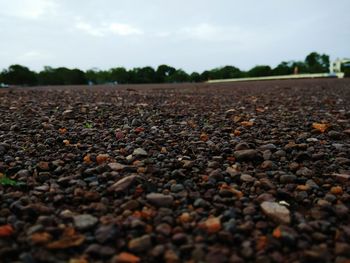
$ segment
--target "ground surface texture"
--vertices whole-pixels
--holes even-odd
[[[53,87],[2,89],[0,94],[0,262],[68,262],[72,263],[107,262],[350,262],[350,80],[327,79],[214,84],[154,85],[99,87]]]

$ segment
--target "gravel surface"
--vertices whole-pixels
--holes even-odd
[[[98,262],[165,262],[169,263],[184,262],[350,262],[350,80],[322,79],[316,80],[273,81],[244,83],[81,87],[52,87],[5,89],[0,90],[0,246],[0,262],[64,262],[75,263]]]

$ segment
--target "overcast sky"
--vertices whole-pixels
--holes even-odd
[[[173,1],[161,0],[0,0],[0,70],[12,64],[18,63],[40,71],[45,65],[75,67],[85,70],[94,67],[104,69],[119,66],[128,68],[166,64],[189,71],[201,71],[225,65],[233,65],[245,70],[259,64],[275,66],[283,60],[302,60],[312,51],[329,54],[333,60],[337,57],[350,57],[350,0],[296,0],[292,1],[282,0],[179,0]]]

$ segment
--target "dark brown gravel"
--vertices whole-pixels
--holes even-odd
[[[0,175],[16,181],[18,185],[0,185],[0,262],[66,262],[75,263],[98,262],[315,262],[350,262],[350,79],[318,79],[312,80],[273,81],[244,83],[81,87],[53,87],[0,89]]]

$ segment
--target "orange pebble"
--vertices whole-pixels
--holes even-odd
[[[13,227],[11,225],[7,224],[7,225],[0,226],[0,237],[7,237],[12,235],[14,231]]]
[[[221,224],[220,219],[216,217],[211,217],[213,218],[208,218],[205,222],[205,226],[208,233],[214,233],[218,232],[221,228]]]
[[[332,194],[339,195],[343,193],[342,187],[338,186],[335,186],[331,188],[330,191]]]

